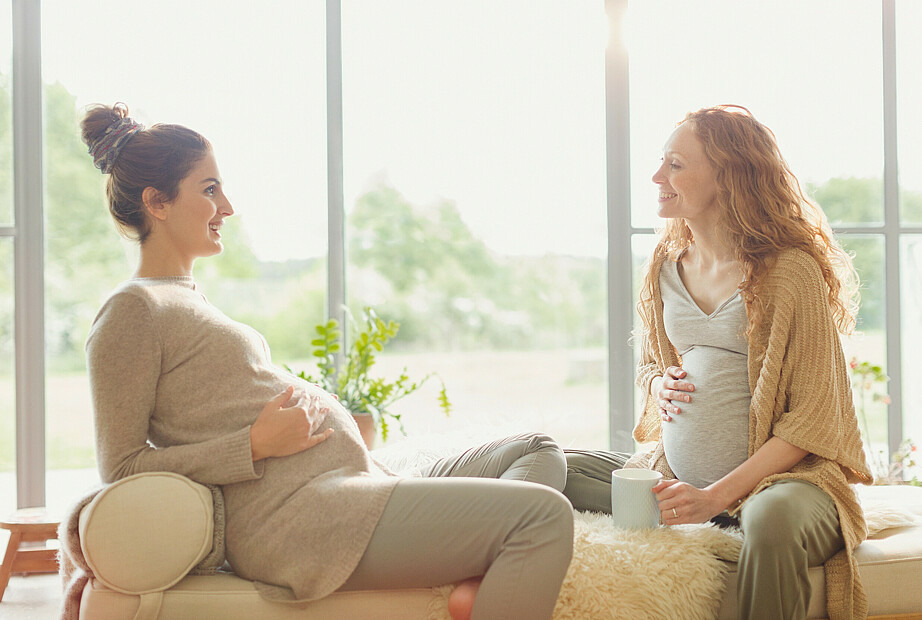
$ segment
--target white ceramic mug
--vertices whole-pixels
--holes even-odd
[[[612,518],[616,527],[635,529],[645,529],[657,527],[660,521],[660,512],[658,502],[655,495],[651,490],[663,477],[661,473],[653,470],[632,468],[612,471],[612,484],[611,488],[612,506]]]

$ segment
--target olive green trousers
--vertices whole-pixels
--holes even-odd
[[[837,511],[833,500],[815,485],[794,479],[775,483],[746,501],[739,514],[739,522],[744,534],[737,575],[738,617],[742,619],[786,620],[805,618],[812,591],[808,577],[809,567],[822,565],[844,546]],[[576,509],[611,513],[611,472],[623,466],[629,455],[617,452],[565,450],[568,476],[564,494]]]

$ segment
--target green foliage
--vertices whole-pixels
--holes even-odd
[[[325,314],[325,261],[320,259],[255,263],[256,273],[253,277],[229,278],[208,270],[199,271],[199,265],[196,266],[196,279],[210,300],[234,319],[251,326],[263,335],[268,342],[274,358],[303,360],[311,357],[312,349],[308,340],[291,336],[303,332],[305,324],[312,325],[322,320]],[[199,262],[203,267],[219,256]]]
[[[880,178],[832,178],[821,185],[807,184],[807,192],[823,209],[832,225],[839,227],[877,225],[883,223],[883,184]],[[858,318],[858,328],[863,330],[884,329],[884,246],[881,238],[872,236],[854,236],[840,235],[840,240],[847,249],[854,253],[854,265],[861,280],[861,307]],[[922,222],[922,194],[903,190],[901,194],[902,211],[901,218],[903,222]]]
[[[911,224],[917,225],[922,224],[922,193],[914,192],[910,192],[903,190],[900,195],[901,209],[901,221],[904,225]]]
[[[401,324],[401,338],[393,348],[492,349],[526,349],[560,347],[599,347],[605,345],[607,303],[604,259],[552,255],[509,258],[492,253],[465,224],[455,204],[446,200],[425,208],[410,203],[394,188],[380,185],[361,196],[348,216],[350,276],[354,291],[379,290],[379,295],[353,300],[356,311],[369,302]],[[292,301],[283,309],[271,303],[241,312],[235,307],[248,302],[239,295],[219,304],[232,315],[264,332],[273,350],[283,358],[295,359],[307,356],[306,342],[288,337],[304,319],[297,312],[320,318],[323,312],[318,299]],[[880,181],[876,179],[834,179],[809,189],[835,222],[873,221],[882,214]],[[859,330],[883,329],[884,310],[883,245],[878,237],[843,235],[840,240],[855,256],[854,262],[862,281],[862,302],[859,317]],[[229,278],[249,277],[256,265],[258,282],[269,276],[246,248],[228,248],[224,255],[201,263],[197,276],[211,294]],[[216,271],[212,262],[246,255],[239,268]],[[295,280],[277,281],[278,290],[290,290]],[[904,202],[913,203],[913,194],[903,194]],[[227,234],[227,245],[239,235]]]
[[[899,484],[903,482],[903,472],[916,465],[915,458],[916,446],[911,439],[904,440],[888,461],[882,450],[874,451],[871,445],[871,434],[868,419],[868,409],[875,402],[886,406],[891,402],[886,390],[886,384],[889,379],[881,366],[853,358],[849,361],[850,379],[858,417],[869,458],[871,470],[878,484]],[[918,486],[922,484],[915,475],[908,483]]]
[[[369,266],[390,281],[397,292],[407,292],[416,285],[425,282],[444,257],[437,257],[434,264],[425,259],[432,257],[427,247],[430,231],[423,220],[415,216],[412,206],[404,200],[391,188],[383,188],[377,191],[367,193],[359,199],[350,217],[350,224],[353,229],[349,245],[349,254],[353,263],[359,266]]]
[[[883,181],[879,178],[864,178],[849,177],[828,179],[823,185],[807,184],[807,191],[824,210],[832,226],[866,225],[882,224],[884,218],[883,193]],[[922,194],[901,189],[900,194],[901,221],[905,223],[922,223]]]
[[[406,434],[400,415],[388,409],[397,401],[417,391],[432,377],[436,377],[442,385],[438,398],[439,406],[446,416],[450,414],[451,406],[444,383],[435,373],[430,373],[418,381],[411,381],[405,367],[395,381],[372,377],[370,373],[376,362],[376,354],[382,352],[386,344],[396,336],[400,327],[394,320],[383,321],[372,308],[364,308],[360,323],[352,319],[350,344],[344,355],[340,357],[342,335],[337,320],[331,319],[315,326],[317,337],[311,340],[320,376],[314,377],[301,370],[298,376],[336,395],[347,410],[355,414],[370,413],[385,442],[390,434],[389,420],[398,423],[402,434]],[[341,358],[342,364],[336,362]]]
[[[311,324],[323,318],[325,310],[324,305],[324,293],[320,288],[294,288],[286,303],[270,314],[252,312],[240,320],[253,327],[263,335],[269,343],[274,359],[306,359],[312,355],[312,349],[304,339],[291,336],[303,332],[304,324]]]
[[[880,178],[849,178],[832,178],[821,185],[807,185],[807,191],[823,209],[832,226],[880,224],[883,220],[883,184]],[[853,262],[861,282],[861,304],[858,316],[858,330],[883,329],[884,309],[883,244],[879,239],[863,236],[858,237],[840,235],[839,239],[843,246],[854,255]]]
[[[605,345],[606,313],[606,267],[604,259],[550,255],[534,257],[505,257],[492,253],[464,223],[455,203],[445,200],[425,209],[411,204],[392,187],[382,185],[362,195],[349,215],[349,258],[354,269],[350,274],[350,282],[363,281],[355,289],[384,289],[376,306],[402,323],[402,344],[453,350],[486,348],[495,349],[530,349],[550,347],[596,347]]]
[[[221,254],[199,262],[196,266],[196,280],[252,280],[260,275],[259,262],[252,249],[243,224],[245,220],[240,216],[235,216],[225,220],[222,235],[222,243],[224,250]]]
[[[860,308],[858,314],[857,328],[862,331],[877,330],[884,331],[885,309],[884,245],[882,237],[866,236],[854,236],[840,235],[839,239],[844,249],[853,255],[853,263],[860,280]]]
[[[446,287],[450,293],[457,295],[467,292],[476,280],[496,274],[496,263],[483,242],[475,238],[462,220],[455,204],[447,200],[424,212],[411,205],[394,188],[382,186],[360,197],[349,218],[350,228],[349,254],[353,263],[360,267],[370,267],[389,281],[397,293],[407,293],[420,286]]]
[[[46,328],[46,342],[52,367],[59,369],[81,369],[83,365],[83,345],[89,328],[101,301],[114,286],[130,274],[130,266],[111,221],[105,201],[104,178],[94,166],[80,138],[75,98],[60,84],[45,86],[45,163],[46,257],[45,270],[47,315]]]
[[[831,178],[822,185],[807,184],[807,192],[823,209],[832,226],[878,224],[883,222],[883,184],[880,178]]]
[[[46,443],[47,459],[48,463],[53,463],[54,469],[76,469],[93,467],[96,463],[95,448],[92,443],[80,445],[76,444],[71,436],[57,434],[48,438]]]

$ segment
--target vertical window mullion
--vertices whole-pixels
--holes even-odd
[[[634,422],[633,401],[633,358],[628,339],[632,329],[632,269],[631,236],[630,137],[630,114],[628,53],[623,37],[623,23],[628,0],[605,0],[605,7],[609,22],[610,36],[606,52],[605,81],[608,224],[608,318],[609,441],[611,449],[633,452],[634,446],[631,434]]]
[[[327,147],[328,201],[328,251],[327,316],[338,320],[341,325],[345,326],[345,259],[343,163],[343,100],[341,0],[326,0],[326,29]]]
[[[14,0],[12,4],[13,32],[13,74],[12,103],[14,170],[14,209],[17,235],[14,241],[16,406],[17,502],[19,507],[43,506],[45,501],[44,286],[44,251],[42,137],[41,27],[41,2],[37,0]]]
[[[887,348],[887,371],[890,378],[888,389],[891,401],[888,413],[888,441],[890,453],[894,453],[901,443],[903,434],[902,415],[901,320],[900,281],[899,197],[897,123],[895,12],[895,0],[882,0],[883,113],[884,141],[884,211],[886,340]]]

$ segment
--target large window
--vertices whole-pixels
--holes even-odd
[[[857,333],[844,341],[847,356],[881,365],[892,376],[901,369],[888,367],[887,302],[898,299],[896,287],[887,288],[885,236],[897,230],[884,211],[884,122],[882,22],[881,4],[850,2],[846,11],[836,0],[742,4],[725,2],[689,5],[654,0],[629,3],[626,33],[630,55],[631,85],[632,222],[637,240],[634,246],[648,252],[650,229],[656,226],[655,187],[650,178],[658,165],[664,140],[687,112],[720,103],[744,105],[775,132],[782,152],[808,193],[822,206],[842,243],[855,257],[854,262],[862,281],[862,300]],[[907,32],[896,41],[911,41],[899,52],[916,66],[901,73],[900,88],[917,94],[918,50],[909,25],[919,22],[918,6],[906,2],[897,23]],[[888,450],[888,409],[883,402],[874,403],[868,412],[874,450]],[[911,120],[912,104],[899,106],[906,111],[906,136],[900,123],[901,164],[904,152],[917,158],[911,135],[919,130]],[[905,221],[922,195],[905,184],[900,187]],[[903,398],[904,420],[912,419],[913,398]],[[906,238],[903,262],[911,272],[911,241]],[[903,290],[911,289],[911,275],[905,274]]]
[[[440,374],[456,409],[451,419],[440,418],[433,388],[399,403],[410,433],[470,431],[479,436],[527,428],[547,431],[567,446],[606,447],[610,437],[630,442],[625,429],[637,394],[621,384],[631,365],[627,328],[607,330],[632,311],[632,281],[617,269],[633,263],[634,285],[656,228],[653,175],[666,137],[687,111],[719,103],[743,104],[775,131],[783,152],[809,193],[823,206],[865,281],[858,335],[846,341],[847,354],[881,364],[893,379],[894,404],[871,412],[875,448],[893,448],[904,437],[922,438],[921,387],[902,378],[922,340],[922,171],[914,112],[922,103],[918,80],[922,50],[914,34],[922,9],[910,0],[895,3],[808,2],[679,4],[662,0],[422,0],[298,2],[159,2],[44,0],[35,14],[0,0],[0,511],[16,502],[16,455],[36,443],[16,432],[16,404],[27,402],[15,382],[27,372],[44,378],[44,401],[23,410],[27,420],[45,420],[44,456],[26,467],[48,472],[48,503],[61,506],[95,480],[92,418],[82,351],[89,325],[109,289],[132,274],[137,248],[118,239],[103,202],[103,183],[79,139],[77,123],[86,104],[125,101],[141,121],[186,123],[211,138],[237,215],[229,220],[223,257],[200,262],[195,276],[211,302],[266,334],[277,362],[309,370],[312,328],[341,299],[355,313],[367,304],[402,324],[399,337],[379,360],[383,373]],[[43,148],[44,168],[31,166],[22,178],[40,188],[44,227],[23,227],[13,189],[13,128]],[[29,46],[16,63],[42,94],[43,107],[12,99],[11,32],[41,39],[41,73],[29,61]],[[44,344],[22,339],[31,357],[14,355],[15,319],[34,310],[44,317]],[[629,73],[605,54],[606,35],[627,40]],[[17,274],[44,274],[43,296],[17,294]],[[629,225],[607,226],[618,210],[631,216]],[[44,107],[41,128],[21,120],[36,111]],[[45,248],[39,260],[22,248]],[[629,107],[616,97],[630,87]]]
[[[439,416],[434,395],[413,396],[400,404],[410,432],[480,428],[493,434],[528,429],[546,430],[563,444],[603,448],[607,443],[605,258],[606,254],[604,127],[604,5],[595,1],[524,0],[504,1],[397,0],[385,3],[343,2],[344,151],[348,303],[355,309],[368,304],[401,323],[401,334],[381,363],[395,373],[405,364],[417,376],[435,370],[444,380],[455,409],[449,421]]]
[[[42,18],[44,95],[46,252],[45,257],[46,345],[46,453],[49,503],[69,501],[52,490],[71,480],[95,481],[93,426],[83,348],[90,324],[107,293],[136,269],[137,245],[119,238],[104,201],[104,177],[95,169],[79,136],[78,122],[87,104],[127,102],[133,115],[144,123],[178,122],[201,132],[211,141],[236,215],[228,220],[224,235],[225,252],[219,257],[198,262],[195,277],[209,300],[234,318],[255,326],[266,335],[278,363],[291,363],[310,358],[310,327],[324,317],[326,234],[326,198],[323,3],[288,3],[281,20],[277,11],[263,10],[248,2],[161,2],[153,9],[149,4],[112,1],[80,3],[79,11],[71,0],[44,0]],[[86,485],[67,483],[74,493]]]

